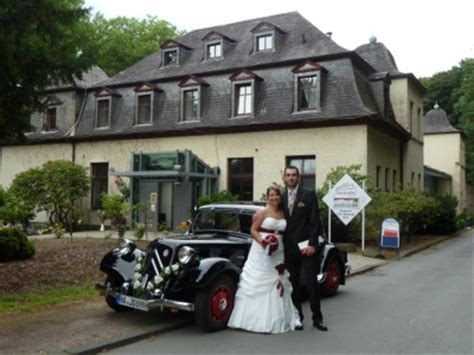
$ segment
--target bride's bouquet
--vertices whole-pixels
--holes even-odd
[[[278,245],[279,245],[278,239],[275,235],[271,234],[268,234],[262,241],[262,245],[264,248],[267,255],[271,255],[272,253],[278,249]]]

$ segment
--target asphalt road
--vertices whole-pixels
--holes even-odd
[[[351,278],[348,285],[335,297],[323,300],[322,308],[329,331],[323,334],[310,326],[309,308],[306,303],[305,330],[298,332],[293,332],[277,335],[265,335],[233,330],[227,330],[210,334],[201,332],[195,325],[110,351],[114,353],[220,353],[364,353],[380,354],[391,353],[412,353],[473,354],[473,231],[468,231],[462,235],[418,254],[381,267],[371,272]]]

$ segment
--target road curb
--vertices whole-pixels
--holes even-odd
[[[194,323],[192,320],[181,320],[177,322],[169,322],[165,324],[158,325],[150,329],[132,332],[125,336],[117,337],[97,342],[98,343],[88,344],[72,348],[66,349],[64,351],[69,354],[94,354],[130,344],[135,342],[155,335],[162,334],[185,327]]]

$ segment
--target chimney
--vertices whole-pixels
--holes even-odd
[[[330,39],[332,36],[332,32],[327,32],[326,34]]]

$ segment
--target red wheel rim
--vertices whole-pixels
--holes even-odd
[[[327,270],[326,285],[328,290],[332,292],[336,292],[338,287],[340,283],[340,271],[338,265],[334,262],[329,265],[329,266]]]
[[[214,293],[211,298],[210,308],[212,320],[216,323],[221,323],[226,321],[230,314],[233,308],[234,298],[232,289],[226,285],[219,285],[216,289]]]

